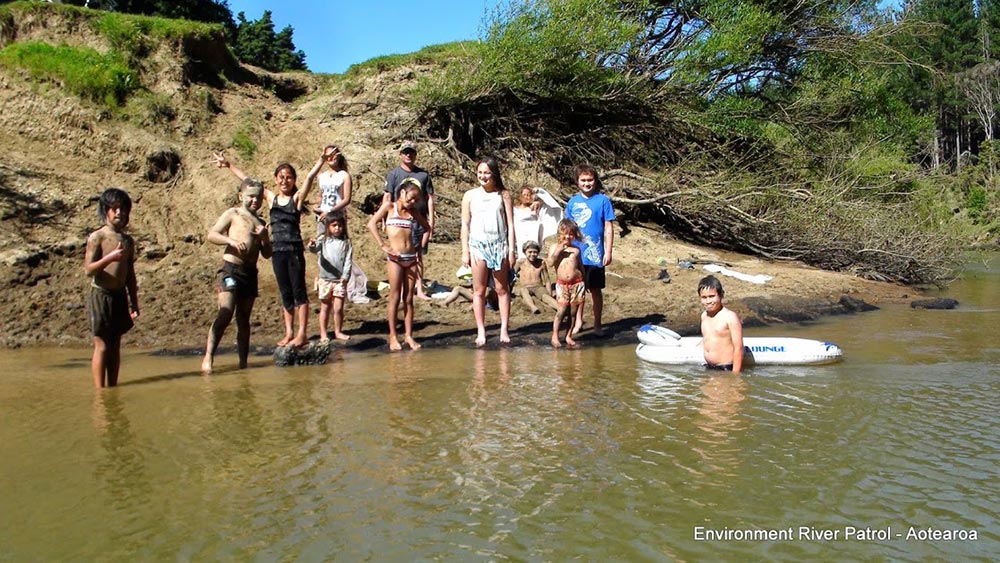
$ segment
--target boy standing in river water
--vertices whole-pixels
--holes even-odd
[[[132,203],[126,191],[116,188],[109,188],[102,193],[98,203],[98,214],[104,225],[89,235],[86,247],[84,269],[91,281],[88,302],[88,319],[93,334],[94,348],[91,367],[95,388],[116,386],[120,367],[120,351],[121,337],[132,328],[134,320],[139,314],[136,277],[134,267],[136,256],[134,239],[124,232],[129,222]]]
[[[247,367],[250,339],[250,319],[255,300],[258,295],[258,275],[257,264],[259,256],[271,258],[271,245],[267,227],[257,213],[261,206],[264,196],[262,183],[257,179],[245,178],[241,181],[240,190],[241,204],[226,210],[206,234],[208,242],[225,247],[222,266],[217,272],[218,296],[218,309],[217,316],[210,328],[207,339],[206,350],[201,367],[203,373],[211,373],[215,353],[226,329],[235,315],[237,328],[237,345],[240,370]]]
[[[699,281],[698,292],[704,311],[701,316],[701,327],[705,360],[707,369],[730,371],[740,373],[742,369],[744,350],[741,322],[737,314],[723,305],[724,290],[719,280],[710,274]]]

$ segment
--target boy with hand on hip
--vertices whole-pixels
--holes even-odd
[[[95,388],[116,386],[120,368],[120,351],[121,337],[133,327],[133,322],[139,315],[136,278],[134,266],[136,255],[134,239],[124,232],[129,222],[132,205],[131,199],[125,191],[117,188],[108,188],[101,195],[98,205],[98,214],[104,224],[101,228],[90,234],[87,240],[84,269],[91,282],[88,304],[88,318],[93,335],[94,347],[91,368]]]
[[[706,366],[708,369],[730,371],[740,374],[743,364],[744,348],[741,322],[737,314],[723,305],[724,290],[719,280],[710,274],[699,281],[698,292],[704,311],[701,316],[701,328]]]

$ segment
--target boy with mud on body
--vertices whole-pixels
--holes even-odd
[[[211,373],[215,353],[226,329],[235,314],[237,329],[237,343],[240,369],[246,368],[249,351],[250,335],[250,319],[255,300],[258,295],[258,279],[257,262],[260,255],[268,259],[271,255],[271,245],[267,227],[257,213],[261,206],[264,196],[262,183],[256,179],[244,178],[240,186],[240,204],[223,212],[208,232],[207,242],[225,247],[222,266],[217,273],[218,295],[218,314],[208,333],[205,355],[200,369],[205,373]]]
[[[88,317],[93,336],[94,346],[91,367],[95,388],[116,386],[120,368],[120,351],[121,337],[133,327],[133,321],[140,315],[137,294],[137,282],[134,267],[136,256],[134,239],[124,232],[129,222],[132,205],[131,199],[125,191],[117,188],[108,188],[101,195],[98,205],[98,214],[104,225],[89,235],[87,241],[84,266],[85,273],[91,280],[88,302]]]
[[[533,299],[536,299],[558,311],[558,305],[550,294],[551,285],[547,266],[545,261],[539,258],[540,248],[539,244],[530,240],[524,243],[522,250],[525,256],[517,261],[513,269],[518,274],[517,294],[532,313],[537,315],[541,312]]]
[[[710,274],[699,281],[698,292],[704,311],[701,316],[701,331],[703,338],[704,355],[707,369],[729,371],[740,373],[742,369],[744,350],[741,322],[737,314],[723,305],[724,290],[719,280]]]
[[[583,268],[580,249],[573,244],[583,237],[575,222],[569,219],[562,219],[558,225],[557,242],[551,246],[548,256],[548,262],[556,272],[556,300],[558,307],[553,323],[551,344],[554,349],[561,346],[558,335],[562,317],[568,315],[568,326],[565,340],[567,348],[575,348],[578,343],[571,337],[579,331],[582,320],[576,314],[585,301],[585,288]]]

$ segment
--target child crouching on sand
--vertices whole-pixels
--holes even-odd
[[[569,318],[565,341],[567,347],[574,348],[578,345],[571,335],[579,331],[580,326],[574,326],[574,318],[578,324],[582,321],[576,317],[577,308],[584,303],[585,289],[580,251],[573,243],[582,239],[581,233],[575,222],[569,219],[562,219],[558,225],[558,241],[549,249],[548,262],[556,272],[556,301],[559,307],[554,318],[551,345],[555,348],[560,348],[559,331],[562,318],[568,314]]]
[[[525,256],[519,259],[515,265],[514,270],[518,276],[516,291],[524,304],[533,314],[539,314],[541,311],[534,301],[535,299],[557,311],[559,306],[550,294],[550,280],[547,266],[545,261],[539,258],[540,250],[539,244],[530,240],[524,243],[522,249]]]
[[[346,230],[346,220],[343,214],[325,214],[321,223],[326,233],[308,244],[309,251],[318,254],[319,266],[319,275],[316,280],[316,287],[321,304],[319,316],[319,326],[321,342],[327,342],[329,321],[331,310],[333,315],[334,339],[345,341],[351,337],[342,332],[345,300],[347,293],[347,286],[353,265],[352,261],[353,249]]]
[[[89,235],[87,241],[84,268],[86,274],[91,280],[88,302],[88,314],[94,345],[91,368],[94,384],[98,388],[116,386],[120,368],[120,353],[121,337],[133,327],[133,322],[139,315],[137,292],[137,282],[134,266],[136,256],[134,239],[124,231],[129,222],[132,205],[131,199],[125,191],[117,188],[109,188],[102,193],[98,203],[98,214],[104,225]]]

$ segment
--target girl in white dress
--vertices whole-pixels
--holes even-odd
[[[505,189],[497,162],[491,157],[479,161],[476,171],[479,187],[468,190],[462,199],[462,263],[473,270],[473,311],[477,329],[476,346],[483,346],[486,342],[485,319],[485,299],[489,278],[492,274],[501,319],[500,338],[501,343],[509,343],[510,287],[510,269],[516,258],[516,242],[514,228],[512,199],[509,191]]]

